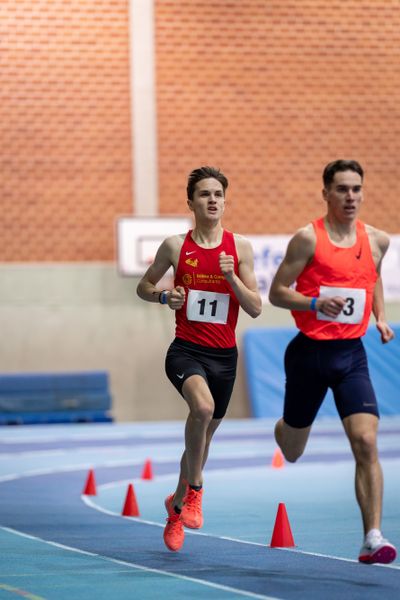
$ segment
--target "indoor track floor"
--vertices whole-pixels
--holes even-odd
[[[204,526],[201,531],[186,530],[185,544],[179,553],[169,552],[163,544],[162,535],[165,519],[164,498],[174,489],[183,440],[183,422],[26,426],[1,428],[0,457],[0,599],[22,596],[31,600],[180,599],[238,599],[242,597],[283,600],[400,599],[400,560],[388,566],[369,566],[358,564],[357,558],[362,539],[360,514],[354,496],[354,463],[339,420],[335,418],[317,420],[305,454],[297,464],[274,468],[271,463],[276,446],[273,437],[273,422],[269,420],[225,420],[216,434],[205,471],[204,490]],[[383,533],[400,548],[400,417],[381,419],[379,446],[385,481]],[[269,548],[279,502],[285,504],[296,546],[292,549]],[[132,483],[140,513],[138,519],[121,515],[129,483]],[[81,495],[90,468],[94,470],[97,495]],[[151,460],[153,476],[150,481],[141,478],[146,460]]]

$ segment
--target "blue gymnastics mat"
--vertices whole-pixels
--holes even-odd
[[[243,337],[244,359],[251,411],[252,416],[259,418],[282,417],[285,384],[284,361],[285,349],[290,340],[297,334],[298,330],[292,326],[285,328],[270,328],[252,329],[245,332]],[[395,333],[396,338],[388,344],[381,343],[379,334],[375,327],[370,327],[363,339],[368,358],[370,373],[378,400],[380,415],[393,415],[400,414],[400,404],[398,400],[400,384],[400,325],[391,325]],[[331,390],[329,390],[317,416],[332,416],[337,414]]]
[[[107,422],[112,420],[111,411],[112,400],[109,382],[109,374],[105,371],[82,371],[84,372],[38,373],[22,373],[0,374],[0,425],[58,423],[87,422]]]

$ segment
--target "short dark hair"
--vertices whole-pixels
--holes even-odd
[[[364,177],[364,172],[362,167],[358,162],[354,160],[349,160],[339,159],[329,163],[325,168],[323,172],[323,183],[325,189],[329,188],[333,181],[336,172],[340,172],[350,170],[360,174],[362,181]]]
[[[187,186],[187,198],[192,201],[196,184],[203,179],[212,178],[216,179],[221,183],[223,188],[224,194],[228,186],[228,180],[225,176],[219,169],[212,167],[205,166],[195,169],[189,174]]]

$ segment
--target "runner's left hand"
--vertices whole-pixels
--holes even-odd
[[[225,278],[229,280],[233,278],[234,272],[234,257],[230,255],[228,255],[224,252],[221,252],[219,256],[219,263],[221,271]]]
[[[379,321],[375,324],[381,336],[381,340],[383,344],[387,343],[392,340],[395,336],[394,332],[388,324],[384,321]]]

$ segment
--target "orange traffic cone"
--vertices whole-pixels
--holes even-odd
[[[284,467],[285,463],[283,455],[279,447],[274,452],[271,464],[272,467],[277,469],[280,468]]]
[[[96,485],[94,471],[93,469],[90,469],[88,473],[88,474],[84,489],[82,493],[84,495],[95,495],[97,494],[96,489]]]
[[[152,480],[153,478],[153,474],[152,465],[150,460],[146,460],[142,473],[141,478],[144,480]]]
[[[134,517],[139,516],[139,511],[135,493],[134,489],[132,484],[129,484],[128,487],[125,501],[122,512],[122,516],[132,516]]]
[[[286,510],[285,503],[279,503],[278,509],[273,532],[270,544],[270,547],[294,547],[295,545],[292,533]]]

